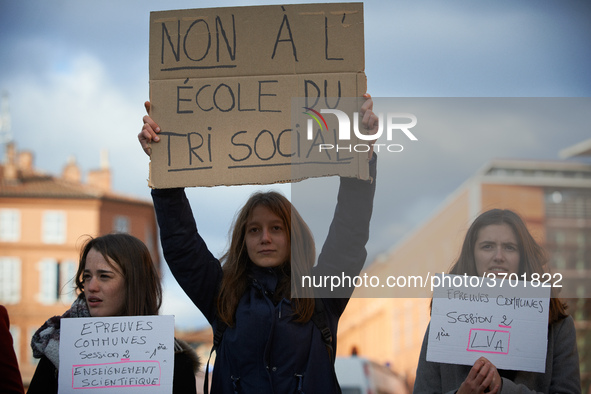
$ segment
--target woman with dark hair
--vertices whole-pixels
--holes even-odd
[[[60,326],[61,318],[121,316],[136,316],[157,315],[162,302],[162,290],[159,276],[148,249],[142,241],[128,234],[111,234],[88,239],[81,249],[79,265],[75,280],[79,295],[69,310],[62,315],[50,318],[34,335],[31,342],[34,356],[40,360],[29,387],[28,393],[57,393],[58,383]],[[196,392],[195,373],[198,367],[198,360],[196,354],[187,344],[175,339],[175,363],[173,385],[174,392],[187,393]]]
[[[275,192],[257,193],[252,195],[237,215],[233,228],[229,250],[222,258],[223,265],[211,253],[198,232],[191,208],[182,188],[151,190],[159,225],[164,256],[179,284],[212,325],[216,352],[211,389],[212,393],[340,393],[334,369],[336,340],[329,349],[324,339],[326,331],[317,325],[313,317],[322,305],[327,329],[336,337],[338,321],[353,290],[348,288],[341,298],[313,299],[314,294],[296,285],[296,295],[291,292],[291,284],[303,275],[321,273],[358,275],[365,261],[375,183],[351,178],[341,178],[337,206],[326,242],[315,266],[315,252],[312,234],[292,204],[283,196]],[[150,143],[158,141],[158,125],[147,115],[138,138],[146,153],[150,155]],[[378,118],[372,112],[372,102],[368,94],[361,110],[364,127],[375,132]],[[370,152],[370,176],[375,179],[377,157]],[[146,105],[149,114],[149,101]]]
[[[537,373],[522,371],[499,370],[485,357],[479,358],[472,367],[464,365],[449,364],[426,361],[427,340],[429,332],[428,327],[423,341],[414,388],[415,393],[525,393],[535,392],[554,393],[581,393],[578,353],[576,345],[576,336],[573,319],[565,311],[566,307],[552,289],[549,311],[547,352],[545,373]],[[540,275],[549,272],[547,257],[543,249],[533,238],[522,219],[511,210],[492,209],[480,215],[471,225],[465,237],[459,257],[450,270],[449,274],[480,276],[524,275],[531,281],[534,274]]]

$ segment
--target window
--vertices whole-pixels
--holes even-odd
[[[122,233],[127,233],[129,232],[130,224],[129,218],[125,216],[115,216],[114,220],[113,229],[115,232]]]
[[[46,211],[43,216],[42,231],[42,242],[49,244],[61,244],[65,243],[66,239],[66,216],[65,212],[61,211]]]
[[[54,259],[47,258],[43,260],[39,263],[40,283],[39,301],[44,304],[53,304],[60,301],[67,305],[72,302],[76,297],[74,276],[77,270],[77,263],[73,261],[66,261],[59,263]]]
[[[40,286],[39,301],[44,304],[54,304],[57,300],[58,277],[57,264],[57,260],[45,259],[39,263],[39,267],[40,277],[39,282]]]
[[[15,257],[0,257],[0,302],[3,304],[16,304],[20,302],[21,296],[21,263],[19,258]]]
[[[17,242],[20,238],[20,212],[15,209],[2,209],[0,212],[0,241],[7,242]]]

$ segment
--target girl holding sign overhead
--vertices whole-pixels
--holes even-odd
[[[122,316],[140,316],[157,315],[162,301],[162,290],[158,273],[147,248],[143,242],[128,234],[110,234],[88,240],[82,248],[78,270],[75,279],[76,286],[80,293],[69,310],[62,315],[50,318],[34,335],[31,342],[34,356],[40,360],[29,387],[28,393],[58,393],[58,383],[60,324],[61,318]],[[185,343],[175,340],[175,359],[173,383],[173,393],[196,393],[195,373],[199,365],[196,353]]]
[[[419,360],[414,388],[414,393],[531,393],[535,392],[554,393],[581,393],[578,355],[573,318],[566,314],[564,305],[559,298],[553,297],[550,301],[548,321],[548,336],[545,373],[505,370],[499,370],[486,357],[481,357],[471,366],[439,363],[426,361],[426,356],[429,327],[424,338]],[[460,256],[450,270],[450,274],[479,276],[525,274],[530,281],[535,273],[539,279],[547,270],[547,261],[544,251],[532,237],[521,218],[510,210],[493,209],[482,214],[471,225],[464,240]]]
[[[334,370],[337,323],[344,310],[353,289],[347,287],[338,298],[313,298],[313,294],[293,294],[291,288],[295,278],[291,269],[318,274],[358,275],[364,263],[376,182],[341,177],[336,209],[326,242],[315,266],[315,252],[312,234],[296,210],[284,196],[273,191],[253,194],[237,215],[233,229],[229,249],[222,259],[223,265],[212,255],[198,231],[191,209],[183,188],[151,190],[159,225],[164,256],[177,281],[213,327],[216,352],[211,389],[212,393],[340,393]],[[138,138],[146,153],[150,154],[150,143],[158,141],[159,127],[147,115]],[[364,126],[375,133],[378,119],[372,112],[373,101],[367,95],[361,110]],[[376,156],[370,151],[370,175],[374,180],[376,172]]]

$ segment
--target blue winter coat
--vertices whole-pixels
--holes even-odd
[[[211,393],[274,393],[278,394],[299,393],[339,393],[340,389],[336,380],[333,361],[336,350],[336,336],[338,320],[344,310],[353,289],[347,290],[345,298],[323,298],[327,323],[335,339],[332,356],[328,352],[319,329],[311,321],[302,324],[294,321],[290,299],[283,299],[274,304],[271,297],[281,274],[277,268],[262,268],[252,265],[249,269],[250,283],[237,308],[234,326],[227,328],[216,354]],[[152,195],[159,225],[164,257],[179,284],[216,330],[217,323],[216,301],[222,276],[221,264],[211,253],[198,233],[193,214],[183,189],[154,189]],[[375,183],[349,178],[341,178],[337,205],[331,226],[314,274],[319,275],[358,275],[366,259],[365,245],[369,236],[369,223],[372,211]],[[370,164],[370,174],[375,181],[376,161],[375,155]]]

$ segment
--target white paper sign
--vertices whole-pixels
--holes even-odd
[[[174,316],[126,316],[122,317],[80,318],[61,319],[58,393],[78,393],[82,392],[101,393],[172,393],[172,384],[174,361]]]
[[[511,278],[507,277],[501,285],[502,278],[491,279],[471,276],[447,275],[441,276],[441,286],[434,288],[431,320],[428,340],[427,361],[446,363],[472,365],[481,355],[490,360],[497,368],[538,372],[544,372],[547,347],[547,336],[550,287],[543,287],[543,283],[518,281],[515,273]]]

